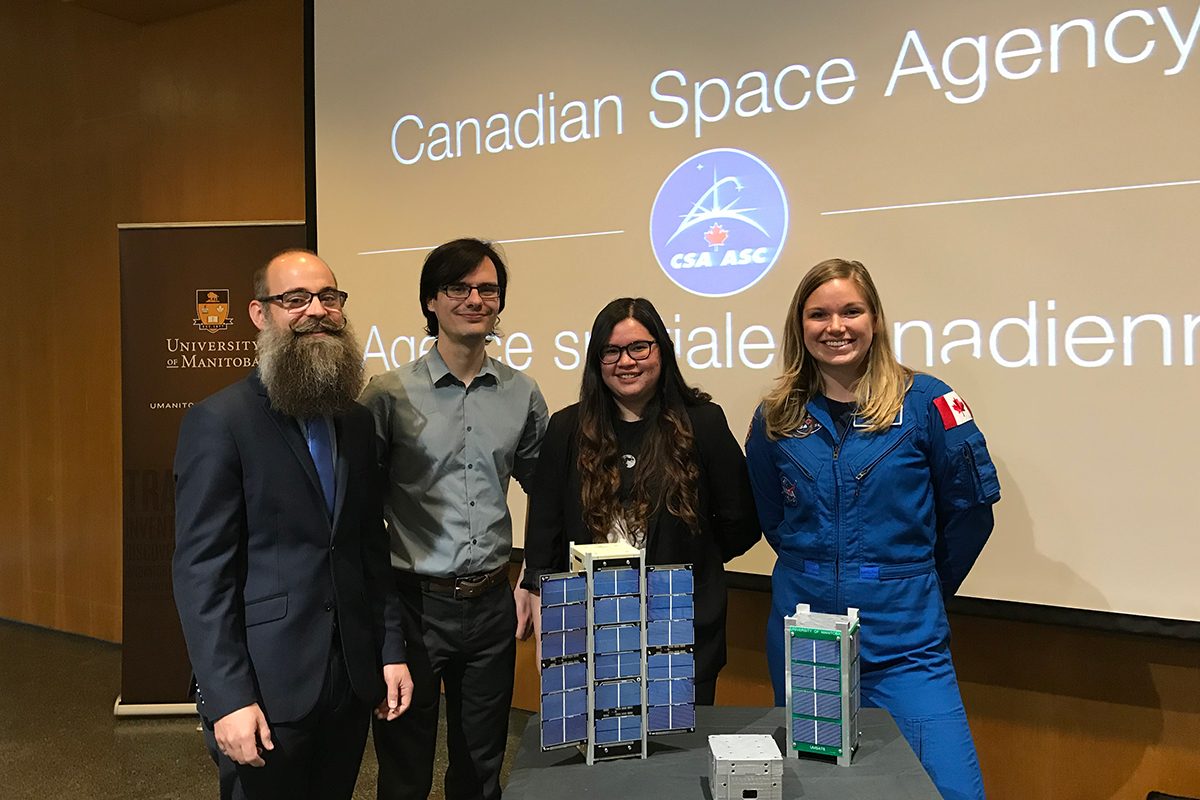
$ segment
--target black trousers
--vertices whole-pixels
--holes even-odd
[[[322,692],[314,709],[304,719],[290,723],[270,723],[270,731],[274,749],[261,753],[266,766],[255,767],[238,764],[218,751],[211,722],[203,720],[204,736],[211,756],[218,767],[221,800],[287,800],[310,798],[314,800],[348,800],[352,797],[362,758],[371,711],[367,704],[354,694],[348,678],[340,644],[335,634]]]
[[[515,607],[512,592],[506,580],[476,598],[456,599],[450,595],[420,588],[407,579],[397,581],[403,605],[408,664],[414,683],[414,699],[408,712],[393,722],[374,722],[374,741],[379,765],[378,796],[382,800],[425,800],[432,791],[440,696],[445,691],[449,765],[443,778],[446,800],[498,800],[501,796],[500,775],[507,739],[515,663]]]

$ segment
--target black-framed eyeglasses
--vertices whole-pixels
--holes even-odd
[[[501,293],[501,287],[495,283],[469,284],[457,282],[441,286],[440,290],[446,294],[449,298],[461,300],[469,297],[472,290],[476,291],[481,299],[489,300],[498,298]]]
[[[317,298],[323,307],[329,310],[341,310],[348,298],[347,292],[331,288],[327,288],[316,292],[300,289],[292,290],[275,295],[256,298],[261,302],[275,302],[288,311],[297,311],[307,308],[311,303],[313,297]]]
[[[602,364],[614,364],[621,360],[622,353],[628,354],[630,358],[636,361],[646,360],[650,355],[655,342],[648,340],[638,340],[623,346],[608,345],[600,349],[599,359]]]

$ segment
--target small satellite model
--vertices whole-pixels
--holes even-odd
[[[695,730],[693,573],[690,565],[645,566],[644,552],[622,543],[570,546],[573,572],[546,575],[541,578],[541,743],[543,751],[578,745],[590,764],[604,759],[647,756],[647,736]]]
[[[710,787],[713,800],[742,800],[749,797],[758,800],[782,800],[783,766],[782,757],[774,739],[771,735],[744,734],[740,735],[713,735],[708,737],[710,754]]]
[[[790,758],[804,753],[835,757],[839,766],[849,766],[859,743],[859,621],[857,608],[849,608],[845,615],[812,613],[808,604],[799,604],[794,614],[784,619],[787,711],[792,744],[787,753]]]

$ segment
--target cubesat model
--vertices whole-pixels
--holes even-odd
[[[849,607],[846,615],[812,613],[808,604],[799,604],[794,614],[784,619],[785,652],[788,658],[786,677],[787,712],[792,745],[787,749],[789,758],[805,753],[836,757],[839,766],[848,766],[859,743],[859,628],[858,609]]]
[[[783,764],[779,749],[773,737],[769,735],[741,734],[737,735],[713,735],[708,737],[710,754],[710,787],[713,800],[782,800]]]
[[[541,577],[541,746],[545,750],[578,745],[590,764],[603,759],[647,756],[647,736],[695,730],[693,573],[690,565],[645,566],[644,552],[624,544],[571,545],[572,572]]]

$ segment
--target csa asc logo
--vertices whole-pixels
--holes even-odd
[[[213,333],[227,329],[233,324],[234,320],[229,314],[229,289],[198,289],[196,293],[196,302],[197,316],[193,321],[193,325],[206,332]]]
[[[772,267],[781,253],[788,229],[787,197],[777,176],[764,162],[748,152],[730,148],[718,148],[696,154],[675,168],[662,185],[654,201],[650,223],[651,244],[660,267],[673,282],[688,292],[712,298],[737,294],[758,282]]]

